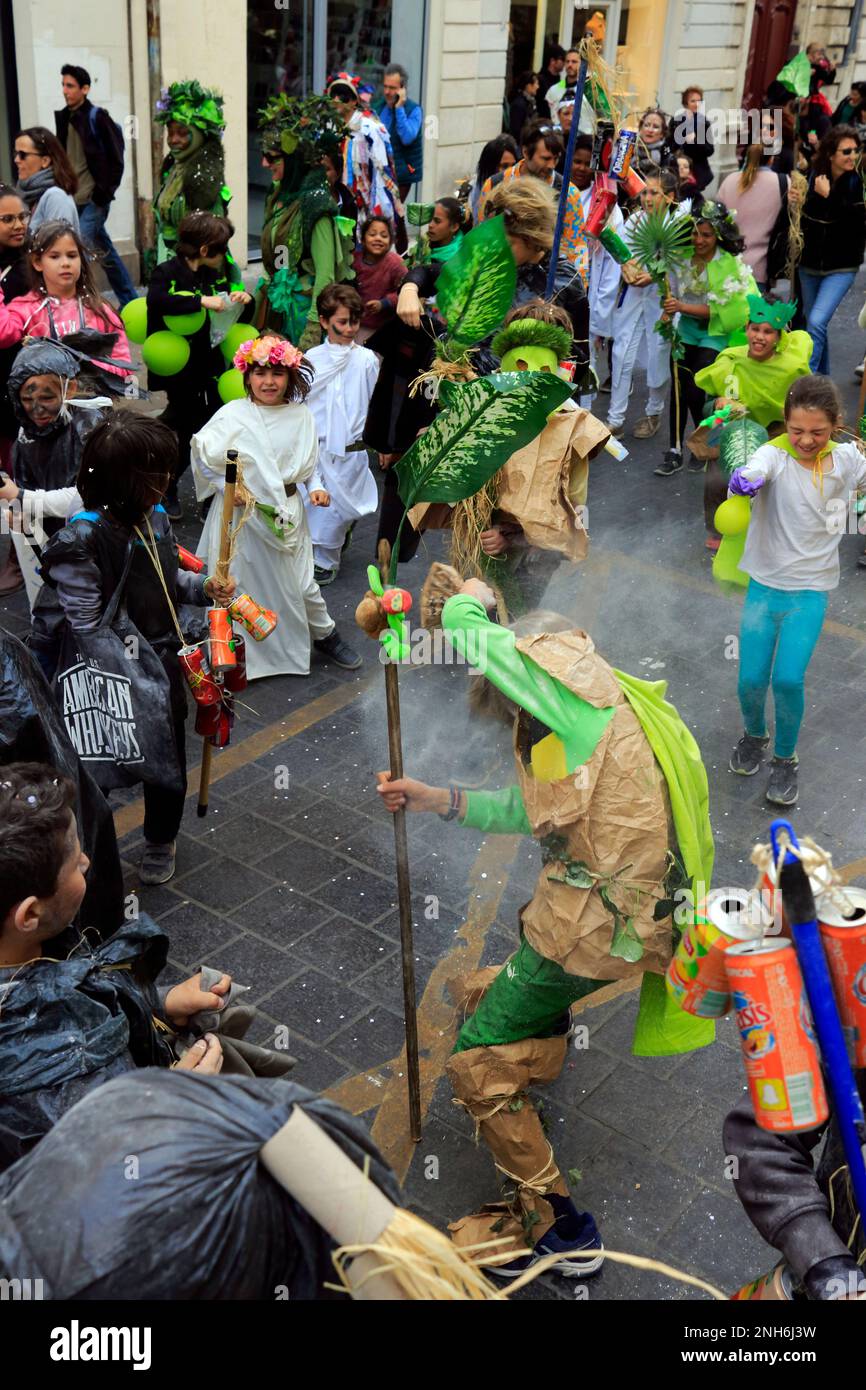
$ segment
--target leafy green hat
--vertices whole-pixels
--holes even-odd
[[[291,97],[282,93],[269,99],[268,104],[258,112],[262,149],[266,152],[280,150],[287,155],[298,153],[305,162],[311,165],[320,164],[322,155],[338,151],[344,138],[349,133],[335,104],[327,97],[315,94],[304,97]]]
[[[221,135],[225,127],[223,111],[223,95],[212,89],[205,88],[196,80],[187,80],[174,83],[163,89],[156,104],[155,122],[165,124],[172,120],[189,127],[195,127],[209,135]]]
[[[749,322],[754,323],[766,322],[774,329],[781,333],[793,317],[797,309],[797,303],[770,302],[759,295],[747,295],[747,301],[749,312]]]
[[[554,352],[558,362],[568,357],[571,350],[572,340],[568,332],[558,325],[531,318],[513,320],[494,337],[491,344],[491,351],[501,360],[513,348],[532,346],[546,348]]]

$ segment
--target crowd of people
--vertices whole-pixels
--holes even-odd
[[[646,395],[633,437],[669,436],[654,473],[703,472],[706,548],[720,551],[720,505],[750,510],[740,562],[745,589],[738,691],[744,724],[729,770],[754,777],[769,751],[766,699],[772,687],[776,726],[766,798],[778,807],[795,805],[805,677],[839,573],[839,533],[826,527],[826,505],[866,489],[866,458],[840,435],[841,401],[829,375],[829,322],[860,268],[866,243],[857,90],[826,119],[816,100],[794,120],[794,165],[784,168],[785,132],[768,109],[762,137],[710,197],[714,148],[699,86],[688,86],[674,118],[653,105],[636,120],[637,195],[620,190],[606,224],[625,249],[618,257],[589,230],[598,178],[594,93],[575,111],[580,54],[553,48],[541,72],[518,77],[505,130],[483,147],[471,182],[428,205],[408,201],[423,175],[423,110],[408,98],[406,69],[388,66],[378,104],[350,72],[336,73],[321,96],[273,96],[259,113],[262,160],[273,180],[264,207],[261,279],[249,290],[231,253],[230,191],[224,186],[222,97],[192,79],[171,84],[156,106],[169,145],[154,206],[155,247],[139,297],[105,227],[123,169],[122,132],[90,99],[87,71],[64,65],[56,134],[34,126],[15,136],[16,185],[0,185],[0,505],[17,518],[0,592],[25,587],[32,620],[28,653],[3,634],[3,672],[81,736],[50,768],[10,740],[0,791],[0,845],[11,872],[0,896],[0,977],[50,965],[3,1011],[0,1057],[12,1028],[25,1042],[14,1087],[0,1091],[0,1168],[25,1155],[90,1088],[144,1065],[216,1074],[235,1052],[242,1075],[281,1075],[268,1053],[188,1026],[237,1005],[228,975],[157,988],[167,939],[146,917],[80,952],[74,921],[86,902],[89,858],[112,853],[83,800],[96,797],[83,747],[107,739],[97,781],[106,790],[143,783],[142,886],[169,882],[186,801],[187,689],[206,640],[192,610],[268,604],[268,640],[246,644],[246,678],[308,674],[314,657],[354,671],[363,659],[336,625],[321,590],[336,582],[357,521],[378,513],[376,537],[410,563],[425,528],[449,527],[455,568],[441,571],[450,592],[436,616],[457,651],[483,650],[477,708],[515,725],[518,785],[505,794],[439,787],[382,773],[378,790],[388,810],[430,811],[484,831],[535,835],[547,864],[522,918],[520,948],[506,971],[464,984],[465,1019],[447,1073],[517,1194],[503,1225],[580,1278],[601,1269],[604,1249],[592,1215],[577,1210],[525,1089],[562,1067],[571,1004],[612,980],[642,973],[641,1020],[660,1018],[652,987],[670,956],[670,923],[661,912],[675,840],[688,878],[709,881],[713,857],[705,775],[695,740],[654,686],[609,668],[585,633],[537,607],[557,564],[584,555],[588,463],[603,445],[624,437],[635,370],[645,377]],[[449,317],[437,302],[472,231],[499,218],[514,266],[514,293],[496,329],[475,345],[462,379],[529,368],[567,375],[573,392],[474,500],[403,510],[395,466],[443,410],[434,381]],[[99,1066],[35,1071],[28,1036],[55,1005],[61,1027],[85,1028],[88,1007],[125,1020],[102,1039]],[[705,437],[708,413],[752,420],[761,442],[729,477]],[[188,469],[203,523],[195,556],[177,546],[171,525],[192,505]],[[804,244],[787,303],[771,295],[788,268],[789,219],[800,222]],[[140,344],[149,391],[166,393],[159,419],[127,403],[143,391],[131,344]],[[93,714],[88,661],[108,691],[111,740]],[[458,1246],[484,1240],[488,1210],[453,1227]],[[122,678],[109,674],[130,633],[138,644]],[[800,1272],[812,1297],[826,1275],[804,1256]],[[237,523],[226,562],[224,517],[232,487]],[[680,245],[662,274],[647,245]],[[524,479],[553,484],[543,515]],[[93,262],[103,265],[115,301],[99,292]],[[630,946],[608,953],[611,919]],[[635,827],[628,854],[611,825]],[[812,52],[817,95],[829,72]],[[499,1272],[510,1278],[528,1265],[523,1256]],[[700,1028],[678,1050],[708,1041]],[[494,1059],[501,1090],[487,1086]],[[802,164],[805,192],[790,177]]]

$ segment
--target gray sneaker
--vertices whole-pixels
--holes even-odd
[[[796,754],[791,758],[773,758],[771,764],[771,773],[766,793],[766,800],[776,805],[787,806],[794,805],[798,798],[798,758]]]
[[[337,570],[316,566],[314,566],[314,578],[319,587],[323,587],[332,584],[337,576]]]
[[[139,877],[141,884],[153,886],[165,883],[175,875],[176,842],[157,844],[146,842],[143,856],[140,864]]]
[[[357,669],[362,666],[362,657],[346,642],[342,639],[336,628],[327,638],[314,640],[313,645],[316,651],[342,668],[350,670]]]
[[[769,735],[761,738],[744,734],[734,749],[729,762],[729,770],[739,775],[750,776],[756,774],[763,761],[764,756],[769,744]]]

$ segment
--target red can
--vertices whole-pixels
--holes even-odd
[[[221,748],[229,744],[234,721],[234,712],[230,696],[226,696],[219,707],[219,719],[217,727],[214,733],[210,735],[210,743],[217,748]]]
[[[768,1131],[787,1133],[815,1128],[829,1116],[821,1070],[796,952],[791,941],[765,938],[759,941],[730,947],[725,956],[725,966],[736,1009],[746,1072],[757,1124]]]
[[[178,564],[181,569],[195,573],[200,573],[205,569],[205,564],[204,560],[194,554],[183,546],[177,545],[178,557]]]
[[[219,702],[220,690],[205,665],[203,653],[199,647],[185,647],[178,654],[181,668],[197,705],[208,706]]]
[[[233,636],[231,618],[227,609],[220,607],[211,607],[208,613],[210,669],[215,674],[219,674],[233,667],[236,663],[232,642]]]
[[[617,193],[608,187],[604,179],[597,179],[592,194],[589,208],[584,225],[584,230],[587,235],[596,238],[600,235],[617,200]]]
[[[828,895],[818,899],[816,909],[820,932],[831,976],[839,1015],[853,1052],[852,1063],[855,1067],[866,1067],[866,891],[854,888],[837,889],[838,897],[848,902],[836,902]]]
[[[237,634],[233,639],[234,651],[236,662],[235,667],[226,671],[224,675],[224,686],[225,690],[235,693],[245,690],[247,686],[245,651],[245,639]]]
[[[221,702],[210,705],[196,705],[195,732],[203,737],[211,737],[219,730],[220,720]]]

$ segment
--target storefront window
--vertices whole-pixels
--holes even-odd
[[[272,0],[248,0],[248,45],[247,54],[248,76],[247,120],[248,140],[248,199],[249,251],[254,257],[258,255],[265,195],[270,184],[270,174],[261,164],[257,112],[273,94],[284,91],[290,95],[303,95],[313,89],[313,24],[315,0],[291,0],[287,8],[276,8]]]
[[[392,0],[328,0],[327,45],[327,75],[340,71],[349,71],[359,76],[362,82],[373,86],[378,97],[383,67],[391,61],[392,11]]]

